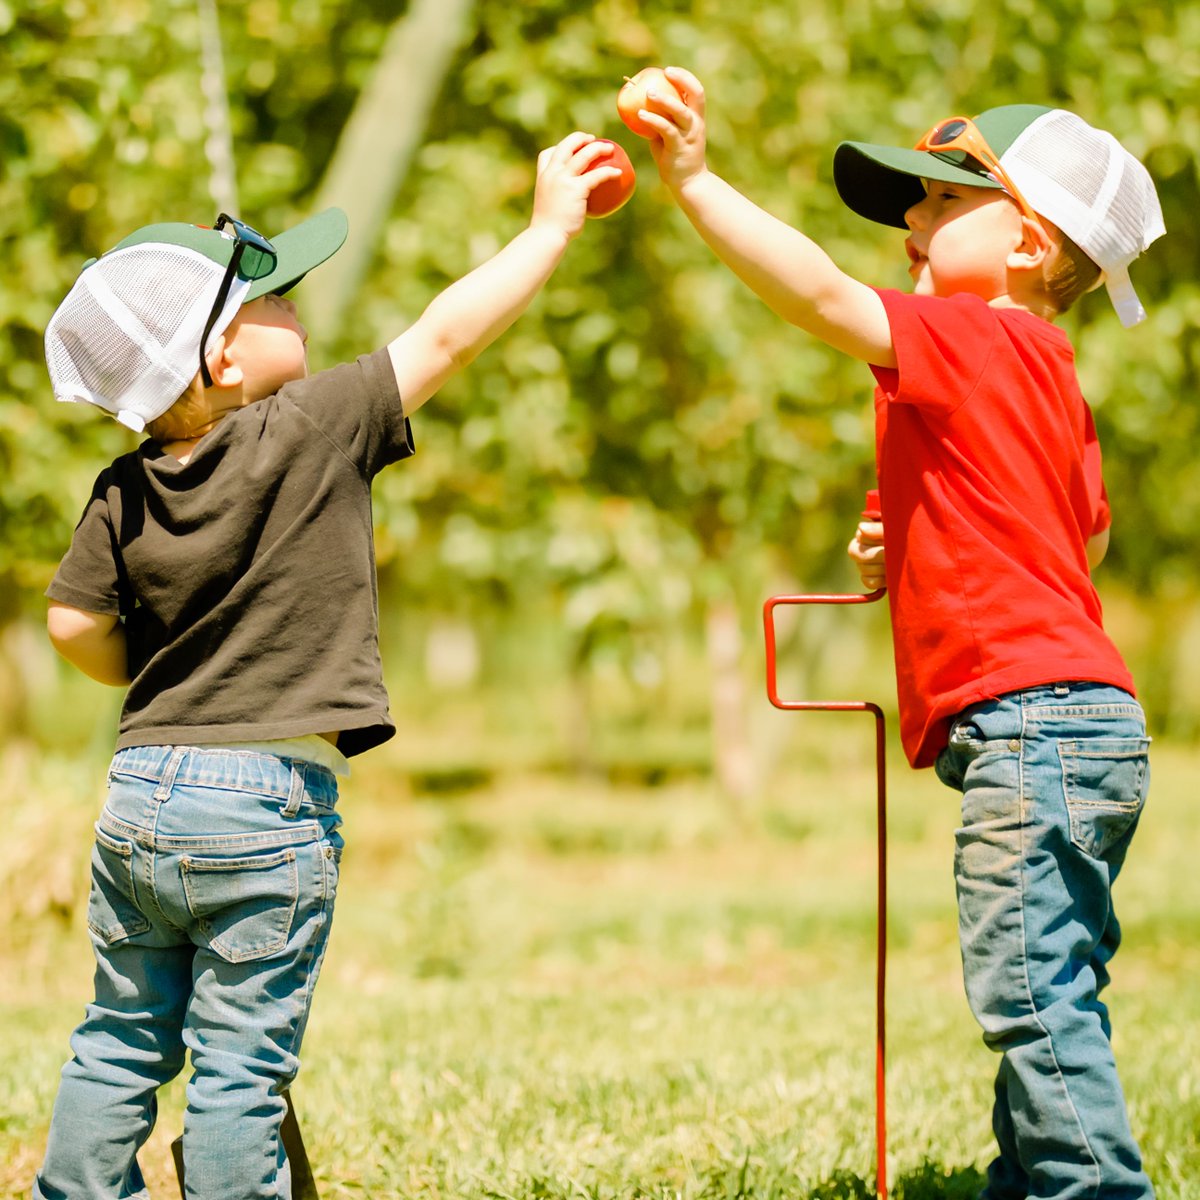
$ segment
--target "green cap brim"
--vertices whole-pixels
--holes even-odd
[[[244,303],[271,293],[282,294],[292,288],[311,270],[333,255],[344,244],[348,231],[348,220],[341,208],[330,208],[269,239],[277,254],[276,266],[269,274],[251,282]],[[160,223],[140,228],[112,248],[117,250],[144,243],[162,243],[190,248],[220,264],[227,266],[235,244],[233,240],[212,229],[180,223]]]
[[[835,151],[833,168],[835,184],[842,199],[851,210],[872,221],[902,229],[906,228],[904,213],[926,195],[921,179],[1000,189],[1001,185],[985,175],[959,166],[934,153],[855,142],[842,142]]]
[[[278,256],[276,268],[267,276],[252,282],[246,298],[247,302],[270,293],[282,294],[298,284],[305,274],[331,257],[344,243],[348,233],[348,219],[341,208],[329,208],[309,218],[300,224],[271,238]]]

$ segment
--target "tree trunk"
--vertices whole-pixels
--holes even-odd
[[[719,786],[739,812],[753,799],[757,785],[757,770],[752,740],[749,735],[748,697],[742,662],[743,642],[738,611],[732,599],[710,601],[706,616],[706,642],[711,684],[711,721],[714,768]]]
[[[455,54],[470,30],[474,0],[413,0],[406,14],[393,24],[373,74],[345,126],[318,193],[317,210],[336,204],[347,212],[352,233],[343,249],[321,268],[321,286],[306,294],[305,309],[323,339],[334,337],[371,261],[379,235],[425,131],[428,117]]]

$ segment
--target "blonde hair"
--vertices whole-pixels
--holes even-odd
[[[1058,235],[1057,252],[1051,256],[1046,268],[1044,280],[1047,296],[1059,314],[1066,313],[1079,297],[1091,290],[1100,282],[1102,273],[1100,267],[1080,249],[1074,241],[1057,229]]]
[[[212,421],[212,415],[198,372],[189,386],[167,411],[145,425],[145,431],[150,438],[161,443],[166,443],[191,436],[192,431]]]

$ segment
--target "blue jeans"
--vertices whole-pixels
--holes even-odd
[[[291,1194],[279,1132],[287,1101],[281,1097],[298,1070],[298,1055],[331,924],[341,851],[336,780],[316,764],[233,750],[147,746],[120,750],[111,763],[107,803],[97,824],[87,922],[96,960],[95,997],[71,1040],[73,1057],[63,1069],[43,1165],[33,1187],[34,1200],[109,1200],[147,1196],[136,1156],[155,1124],[156,1089],[180,1072],[189,1049],[192,1065],[184,1127],[187,1200],[246,1200]]]
[[[985,1200],[1142,1200],[1154,1196],[1129,1125],[1112,1051],[1107,1009],[1098,996],[1109,980],[1107,965],[1121,942],[1111,894],[1144,805],[1149,781],[1148,746],[1142,709],[1126,691],[1099,684],[1065,683],[1016,692],[972,706],[959,715],[935,767],[940,780],[964,794],[955,858],[961,948],[967,997],[989,1047],[1001,1054],[992,1119],[1000,1153],[989,1169]]]

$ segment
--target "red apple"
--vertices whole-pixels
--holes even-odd
[[[618,167],[621,172],[619,177],[603,181],[591,190],[587,201],[587,216],[592,217],[605,217],[616,211],[628,201],[634,190],[636,183],[635,171],[625,150],[617,143],[604,139],[597,139],[596,144],[607,148],[607,152],[596,159],[591,169],[610,165]]]
[[[657,92],[669,94],[674,87],[662,67],[647,67],[636,73],[632,78],[627,77],[617,96],[617,108],[620,118],[631,131],[648,140],[658,136],[657,131],[640,119],[637,114],[640,109],[647,108],[647,92],[652,89]]]

